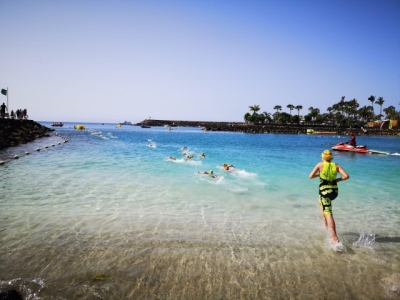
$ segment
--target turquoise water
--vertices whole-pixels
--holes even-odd
[[[197,128],[176,127],[171,131],[164,127],[144,129],[136,126],[127,126],[117,129],[114,124],[86,124],[86,131],[73,130],[74,123],[68,123],[50,137],[0,152],[0,160],[7,161],[0,169],[0,235],[2,245],[0,249],[0,292],[15,287],[28,299],[309,299],[370,299],[395,298],[400,296],[400,198],[399,194],[400,160],[400,137],[358,137],[357,142],[371,149],[387,151],[390,155],[335,153],[335,162],[342,165],[351,176],[350,180],[340,183],[339,197],[332,203],[338,235],[344,246],[339,252],[331,247],[327,233],[322,227],[317,202],[318,179],[310,180],[308,175],[319,160],[321,151],[348,137],[327,136],[254,134],[205,132]],[[222,162],[235,165],[234,172],[225,172],[221,166]],[[210,170],[221,177],[217,180],[197,172]],[[185,145],[193,159],[186,160],[181,150]],[[93,280],[99,274],[103,280]],[[203,151],[205,158],[199,156]]]

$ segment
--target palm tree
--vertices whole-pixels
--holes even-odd
[[[249,106],[250,111],[253,111],[253,116],[257,111],[261,110],[260,109],[259,105],[255,105],[253,106]]]
[[[298,109],[298,118],[299,116],[299,111],[304,108],[300,105],[298,105],[294,107],[297,111]]]
[[[279,111],[283,108],[279,105],[277,105],[272,109],[277,110],[275,114],[274,113],[274,118],[275,120],[279,120]]]
[[[368,99],[370,102],[371,100],[371,105],[373,108],[373,104],[375,101],[375,96],[371,95]]]
[[[349,112],[349,116],[352,115],[353,117],[353,121],[357,120],[356,119],[357,110],[359,106],[357,99],[353,98],[355,99],[348,101]]]
[[[390,119],[394,119],[396,114],[396,111],[394,106],[390,106],[385,109],[382,110],[385,112],[386,116],[385,118]]]
[[[277,110],[277,113],[279,113],[279,111],[283,108],[279,105],[277,105],[272,109]]]
[[[379,97],[377,101],[374,102],[379,105],[380,105],[380,115],[382,115],[382,106],[385,101],[383,98],[384,97]]]
[[[251,114],[248,112],[244,115],[244,119],[246,124],[250,122]]]
[[[290,116],[291,116],[291,112],[294,108],[294,105],[290,104],[286,106],[288,107],[286,108],[289,108],[290,112]]]
[[[265,112],[263,112],[264,118],[265,116],[265,121],[268,123],[270,123],[272,119],[271,117],[271,113]]]

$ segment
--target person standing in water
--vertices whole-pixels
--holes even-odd
[[[338,193],[338,189],[337,182],[348,180],[350,177],[346,171],[339,165],[332,162],[333,157],[330,150],[324,150],[321,155],[323,161],[316,164],[316,165],[308,177],[311,179],[319,177],[320,179],[319,190],[319,204],[323,220],[323,224],[325,228],[329,228],[331,233],[332,241],[335,243],[340,242],[337,236],[335,222],[333,217],[331,201],[337,197]],[[337,173],[341,174],[341,178],[337,178]]]

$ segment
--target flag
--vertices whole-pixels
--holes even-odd
[[[3,95],[7,95],[7,90],[6,89],[2,89],[1,92]]]

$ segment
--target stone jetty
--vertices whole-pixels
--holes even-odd
[[[293,134],[306,134],[308,129],[313,129],[316,135],[319,132],[329,133],[340,135],[345,135],[352,131],[357,135],[396,135],[400,132],[400,128],[387,129],[371,128],[366,127],[363,129],[359,127],[358,128],[346,126],[326,125],[315,125],[307,124],[309,125],[297,124],[267,124],[259,125],[247,124],[243,122],[219,122],[197,121],[162,120],[150,119],[146,119],[140,122],[135,125],[162,126],[168,125],[172,127],[176,126],[187,127],[200,127],[206,131],[227,131],[232,132],[255,133]]]
[[[30,142],[36,139],[44,137],[48,137],[50,132],[54,131],[53,129],[49,128],[38,123],[32,120],[5,119],[0,119],[0,150],[6,148],[11,147]]]

